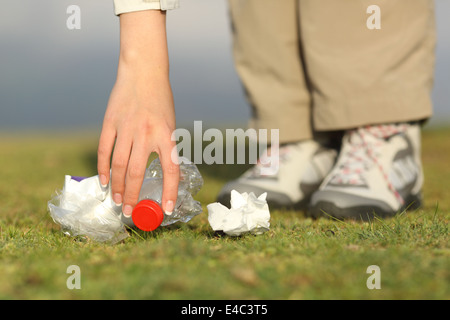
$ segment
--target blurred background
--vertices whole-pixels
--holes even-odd
[[[42,130],[100,130],[110,91],[115,81],[119,47],[119,19],[113,14],[113,0],[2,0],[2,9],[0,13],[0,131],[6,132]],[[172,85],[174,92],[179,126],[192,124],[194,120],[203,120],[207,126],[230,124],[234,126],[245,126],[250,114],[240,83],[233,66],[227,0],[181,0],[181,8],[168,13],[168,27]],[[434,106],[434,116],[427,126],[439,126],[450,124],[450,19],[450,0],[436,0],[436,8],[438,35],[437,58],[433,96]],[[70,30],[66,27],[67,7],[76,3],[81,9],[81,30]]]

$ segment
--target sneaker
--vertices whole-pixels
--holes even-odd
[[[412,124],[403,123],[386,125],[370,126],[348,131],[344,135],[340,154],[334,168],[323,182],[318,191],[314,193],[311,199],[309,214],[314,217],[331,216],[340,219],[350,218],[368,220],[375,216],[382,217],[388,217],[409,208],[416,209],[421,205],[421,191],[423,183],[423,174],[420,156],[420,127],[418,123]]]
[[[332,148],[325,147],[314,140],[306,140],[297,143],[293,143],[285,145],[279,147],[279,165],[276,173],[268,174],[264,174],[264,159],[267,155],[263,155],[260,159],[257,164],[244,173],[241,177],[228,183],[223,187],[218,196],[217,201],[228,207],[230,206],[231,191],[235,190],[239,192],[253,192],[257,196],[267,191],[267,202],[271,208],[286,208],[305,209],[313,192],[317,190],[323,180],[332,168],[337,156],[337,151]]]

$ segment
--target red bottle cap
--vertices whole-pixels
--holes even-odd
[[[164,215],[162,210],[159,204],[152,200],[141,200],[135,207],[132,213],[132,219],[134,224],[140,229],[144,231],[152,231],[158,228],[164,219]]]

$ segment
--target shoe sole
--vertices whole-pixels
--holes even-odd
[[[372,220],[376,217],[383,218],[389,218],[394,216],[397,214],[406,210],[416,210],[422,206],[421,194],[417,195],[413,195],[406,199],[404,206],[397,211],[386,211],[385,209],[374,206],[358,206],[343,208],[336,206],[333,202],[321,201],[314,205],[310,205],[307,212],[307,216],[317,219],[317,218],[324,217],[341,220],[357,220],[368,221]]]

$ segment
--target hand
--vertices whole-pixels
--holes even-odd
[[[158,11],[146,11],[121,15],[121,56],[119,61],[118,76],[110,97],[104,119],[98,150],[98,172],[102,185],[108,184],[110,179],[114,203],[118,205],[123,204],[122,211],[125,216],[130,216],[134,207],[137,203],[148,159],[151,153],[155,152],[159,154],[164,176],[162,203],[163,210],[168,214],[173,211],[177,196],[179,177],[179,166],[171,160],[171,154],[176,145],[170,138],[175,128],[175,116],[173,98],[168,75],[168,58],[165,32],[157,32],[163,20],[165,25],[165,15]],[[110,176],[110,161],[112,154],[111,177]]]

